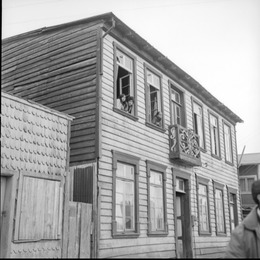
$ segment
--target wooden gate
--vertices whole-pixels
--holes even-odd
[[[67,253],[66,251],[67,258],[91,258],[91,222],[92,208],[92,204],[83,203],[79,202],[73,202],[69,201],[69,208],[68,231],[68,238]]]

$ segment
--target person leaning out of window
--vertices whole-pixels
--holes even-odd
[[[242,222],[242,223],[238,225],[232,233],[230,241],[226,249],[225,258],[256,258],[260,259],[260,180],[256,180],[258,181],[253,182],[251,189],[253,200],[255,201],[256,205]]]

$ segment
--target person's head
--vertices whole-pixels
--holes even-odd
[[[251,191],[253,199],[260,209],[260,180],[257,180],[253,182],[251,187]]]
[[[126,97],[125,94],[120,94],[119,99],[122,101],[120,102],[125,102],[126,101]]]
[[[134,104],[134,97],[130,96],[128,98],[128,105],[131,106]]]

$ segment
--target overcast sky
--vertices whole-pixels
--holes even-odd
[[[245,145],[245,153],[260,153],[260,0],[2,0],[2,39],[42,27],[60,24],[108,12],[112,12],[137,33],[197,81],[212,94],[245,121],[236,125],[238,154],[241,154]]]

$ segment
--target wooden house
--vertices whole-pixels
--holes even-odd
[[[91,203],[93,207],[92,240],[92,257],[99,258],[128,257],[151,257],[180,258],[221,257],[230,238],[230,232],[241,220],[237,165],[236,134],[235,125],[243,121],[190,76],[125,24],[111,12],[77,21],[40,29],[2,40],[2,88],[6,91],[27,99],[31,99],[44,105],[75,117],[71,124],[70,154],[70,176],[74,181],[70,191],[70,200]]]
[[[251,186],[253,182],[260,179],[260,153],[248,153],[246,154],[242,154],[238,155],[239,169],[240,193],[241,191],[241,203],[243,215],[244,218],[251,210],[254,207],[255,203],[253,200],[251,192]]]
[[[30,102],[6,93],[2,92],[1,105],[1,224],[1,258],[25,258],[44,257],[57,258],[61,257],[64,240],[64,211],[68,203],[65,203],[65,187],[66,172],[69,172],[69,149],[70,127],[72,117],[43,106],[31,101]]]

